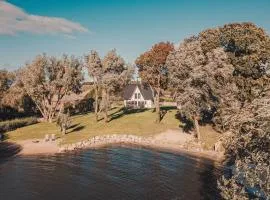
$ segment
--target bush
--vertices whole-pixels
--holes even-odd
[[[34,124],[38,122],[37,118],[35,117],[29,117],[27,118],[17,119],[5,121],[0,122],[0,133],[2,133],[14,130],[18,128]]]
[[[70,127],[71,123],[70,114],[68,111],[65,115],[65,113],[60,113],[59,117],[57,119],[57,125],[59,126],[62,133],[63,134],[65,135],[67,130]]]

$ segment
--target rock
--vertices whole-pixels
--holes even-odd
[[[73,145],[69,145],[67,149],[69,150],[67,151],[73,151],[74,149]]]

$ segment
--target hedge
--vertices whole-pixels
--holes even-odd
[[[18,128],[19,128],[30,125],[37,123],[38,121],[36,117],[27,117],[29,118],[25,118],[10,120],[0,122],[0,133],[2,133],[14,130]]]

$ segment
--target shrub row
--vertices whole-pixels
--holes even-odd
[[[37,123],[38,121],[36,117],[27,117],[29,118],[25,118],[10,120],[0,122],[0,133],[2,133],[14,130],[18,128],[26,126]]]

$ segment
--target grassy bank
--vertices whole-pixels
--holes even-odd
[[[47,123],[43,122],[34,125],[21,128],[11,132],[7,133],[7,137],[9,141],[14,141],[30,139],[39,139],[43,138],[47,134],[56,134],[57,137],[61,137],[63,139],[63,143],[70,143],[78,141],[94,136],[98,135],[113,134],[131,134],[136,135],[147,136],[162,132],[168,129],[175,129],[179,128],[179,121],[175,118],[176,110],[174,109],[169,109],[160,124],[155,123],[155,117],[156,113],[154,113],[150,110],[141,110],[130,112],[125,113],[121,108],[115,108],[110,111],[110,116],[112,120],[108,123],[104,123],[104,120],[102,119],[98,122],[95,121],[94,113],[79,115],[72,117],[72,125],[67,134],[63,136],[58,128],[55,123]]]
[[[58,126],[54,123],[49,123],[43,122],[36,124],[17,129],[13,131],[6,133],[6,138],[11,142],[15,142],[20,140],[37,139],[43,139],[46,134],[55,134],[57,137],[62,139],[62,144],[72,143],[84,140],[97,135],[118,134],[129,134],[147,137],[153,135],[163,132],[169,129],[179,129],[180,122],[174,117],[178,110],[174,109],[168,109],[160,124],[155,123],[156,113],[153,113],[152,110],[141,110],[129,112],[125,112],[120,108],[115,108],[110,111],[111,122],[107,123],[101,118],[99,122],[95,121],[94,113],[72,116],[72,125],[68,130],[66,135],[61,134]],[[212,149],[214,144],[221,135],[213,130],[211,126],[201,127],[202,140],[206,149]]]

